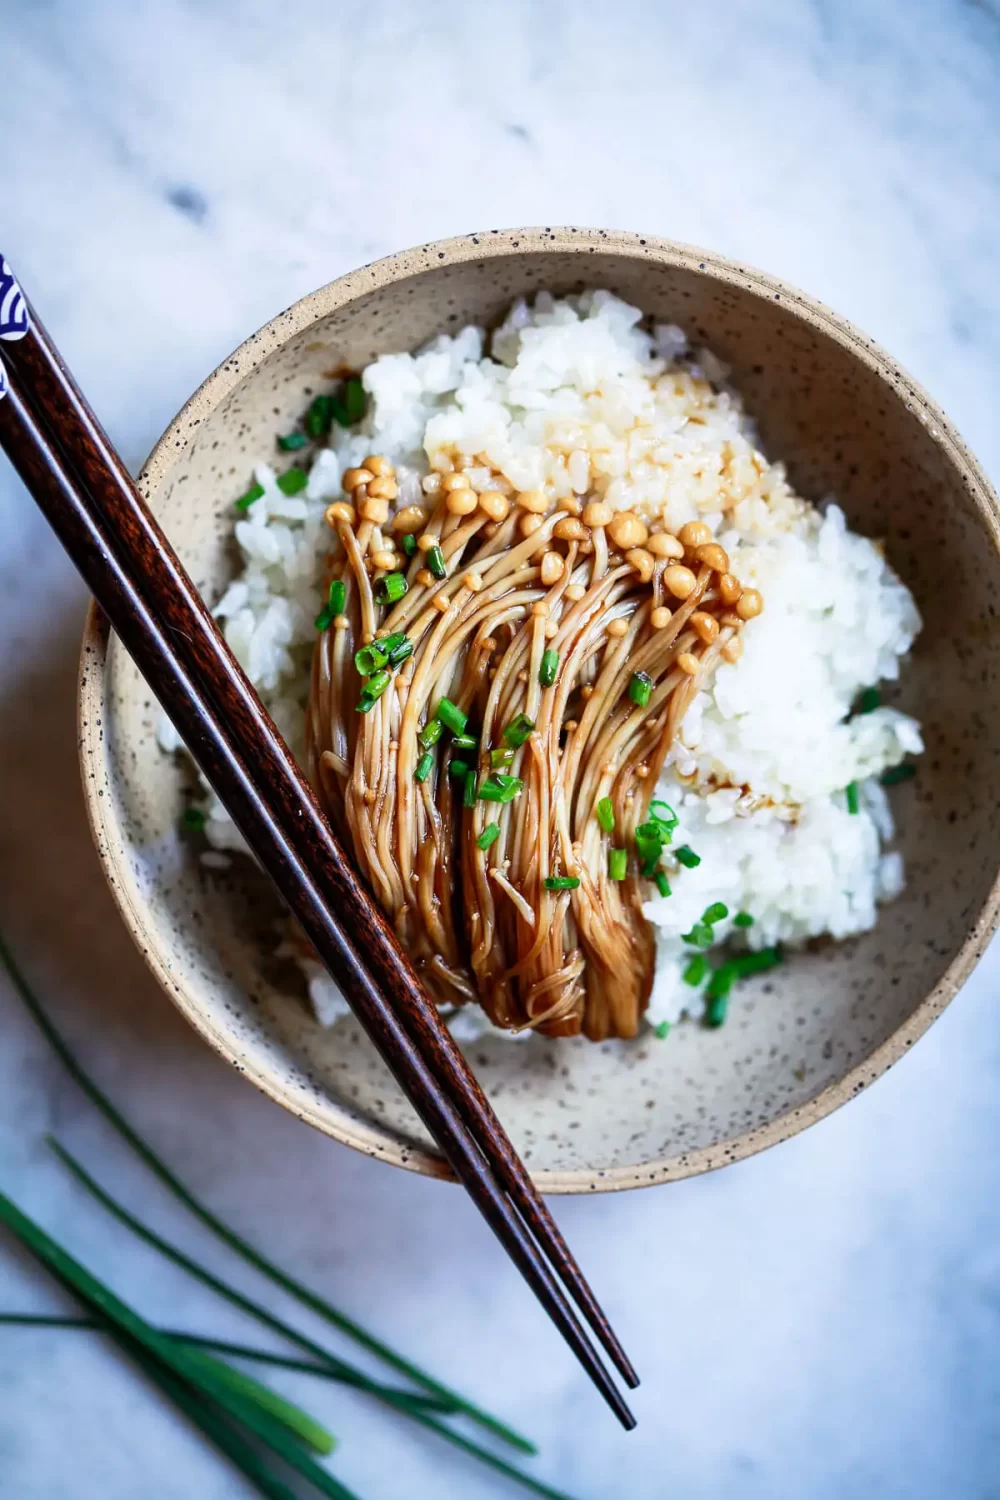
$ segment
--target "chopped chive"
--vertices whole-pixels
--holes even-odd
[[[880,778],[882,786],[890,786],[898,784],[913,777],[916,773],[916,767],[911,763],[905,762],[887,769],[882,774]]]
[[[308,482],[308,477],[305,471],[299,467],[293,466],[277,479],[278,488],[287,496],[292,496],[304,490]]]
[[[496,823],[489,823],[478,837],[476,841],[477,847],[484,852],[490,848],[500,835],[500,826]]]
[[[717,1028],[724,1024],[728,1010],[728,988],[721,992],[707,995],[707,1007],[705,1017],[705,1023],[708,1027]]]
[[[467,734],[459,734],[454,737],[452,743],[454,749],[475,751],[478,747],[478,741],[473,735]]]
[[[858,786],[856,782],[852,780],[845,789],[846,804],[848,813],[854,815],[858,814],[859,810],[859,799]]]
[[[511,747],[506,746],[493,749],[490,752],[490,764],[493,769],[501,769],[512,764],[515,758],[516,751]]]
[[[514,800],[524,787],[522,779],[499,773],[494,773],[485,779],[479,788],[479,797],[485,801],[505,804]]]
[[[663,871],[655,871],[653,878],[661,897],[666,898],[672,894],[668,878]]]
[[[606,834],[614,831],[615,823],[615,816],[612,800],[608,797],[604,797],[597,802],[595,810],[599,825]]]
[[[206,821],[206,816],[203,810],[194,806],[189,806],[184,811],[182,817],[182,824],[184,828],[194,831],[204,829]]]
[[[415,648],[412,640],[404,634],[401,639],[395,642],[388,650],[388,661],[390,666],[398,667],[412,655]]]
[[[754,924],[754,919],[752,915],[745,911],[739,911],[734,916],[733,921],[735,926],[741,928],[748,928]]]
[[[663,800],[653,800],[650,805],[650,816],[653,820],[667,828],[671,829],[676,826],[679,820],[672,807]],[[657,808],[665,810],[657,813]]]
[[[608,860],[608,872],[610,880],[621,881],[626,878],[627,870],[627,851],[623,848],[614,848],[609,851]]]
[[[447,729],[454,735],[460,735],[465,732],[468,721],[468,716],[460,710],[453,701],[444,696],[437,705],[436,716]]]
[[[688,962],[683,971],[682,977],[684,982],[693,987],[699,986],[705,978],[709,967],[708,962],[704,955],[699,953],[693,956]]]
[[[687,868],[694,868],[701,864],[701,858],[691,850],[689,846],[685,845],[676,848],[675,855],[680,864]]]
[[[470,809],[474,807],[477,799],[477,773],[473,766],[467,772],[464,783],[463,792],[463,808]]]
[[[431,751],[427,750],[420,758],[417,764],[414,774],[417,781],[423,783],[428,777],[434,764],[434,757]]]
[[[189,1212],[233,1251],[287,1293],[425,1390],[528,1454],[538,1452],[534,1445],[507,1425],[449,1388],[361,1327],[345,1313],[261,1253],[195,1196],[143,1139],[84,1070],[18,966],[0,934],[0,960],[33,1020],[75,1083],[139,1159]],[[332,1371],[401,1410],[400,1397],[389,1388],[378,1384],[249,1299],[242,1299],[243,1310],[265,1323]],[[496,1456],[471,1444],[436,1420],[407,1406],[407,1414],[495,1467]],[[168,1255],[174,1248],[161,1241],[106,1195],[102,1200],[134,1232],[146,1237],[161,1252]],[[238,1295],[224,1283],[213,1280],[213,1289],[232,1302]],[[196,1263],[185,1261],[185,1269],[204,1280],[210,1274]],[[89,1180],[84,1184],[91,1190],[101,1191]]]
[[[391,680],[391,673],[384,669],[367,678],[356,711],[363,713],[369,712],[388,686]]]
[[[304,432],[296,431],[277,438],[277,446],[284,451],[297,451],[308,445],[309,439]]]
[[[429,720],[419,732],[418,737],[420,744],[426,748],[431,747],[439,740],[443,732],[443,726],[437,717]]]
[[[318,632],[322,633],[328,630],[336,617],[335,612],[329,604],[325,604],[314,620],[314,627]]]
[[[731,961],[731,967],[735,976],[741,978],[764,972],[783,963],[784,959],[784,951],[780,944],[773,947],[764,948],[756,951],[739,955]]]
[[[412,558],[416,551],[416,539],[414,534],[410,533],[403,534],[401,545],[404,555],[408,558]]]
[[[449,771],[451,775],[465,779],[472,769],[467,762],[459,758],[452,758],[449,763]]]
[[[440,580],[447,577],[447,569],[443,553],[439,546],[434,546],[427,551],[425,561],[429,570],[435,578]]]
[[[395,603],[404,597],[408,590],[408,583],[403,574],[398,572],[393,572],[387,574],[377,582],[375,589],[376,600],[381,603],[386,604]]]
[[[407,639],[405,632],[401,631],[396,631],[385,636],[377,638],[376,644],[386,653],[387,657],[390,656],[392,651]]]
[[[503,730],[503,738],[508,745],[517,748],[524,744],[535,728],[535,724],[526,713],[521,713]]]
[[[323,437],[329,432],[336,409],[340,404],[332,394],[321,394],[314,399],[307,411],[304,421],[304,427],[310,438],[315,440]]]
[[[235,509],[242,511],[247,511],[252,504],[264,494],[264,488],[258,483],[254,483],[235,503]]]
[[[857,711],[860,715],[872,712],[880,706],[880,694],[878,689],[874,687],[869,687],[862,692],[859,699]]]
[[[670,1021],[664,1020],[657,1025],[654,1029],[655,1035],[661,1040],[666,1038],[670,1032],[671,1026]]]
[[[342,409],[347,421],[342,421],[339,413],[335,410],[335,415],[342,426],[351,426],[356,424],[364,417],[366,401],[362,380],[357,376],[351,376],[345,381],[342,392],[343,404]]]
[[[642,708],[646,707],[649,703],[653,687],[653,680],[646,672],[634,672],[631,677],[629,685],[629,695],[633,703]]]
[[[378,641],[359,648],[354,657],[355,665],[359,673],[366,678],[371,676],[385,666],[389,659],[387,653]]]
[[[682,940],[695,948],[705,949],[711,947],[714,941],[714,934],[712,928],[703,922],[694,923],[689,932],[682,935]]]
[[[655,822],[648,822],[638,826],[636,830],[636,845],[642,868],[642,874],[651,877],[660,859],[664,840],[662,825]]]
[[[543,879],[543,886],[550,891],[576,890],[580,885],[580,878],[568,876],[550,876]]]
[[[721,902],[715,902],[708,906],[703,914],[702,921],[708,925],[712,925],[725,919],[729,914],[727,906]]]
[[[559,653],[552,648],[547,648],[542,655],[539,673],[539,681],[541,686],[550,687],[555,683],[559,668],[560,660]]]
[[[346,605],[346,585],[342,580],[336,579],[330,583],[328,598],[328,604],[334,616],[342,614]]]

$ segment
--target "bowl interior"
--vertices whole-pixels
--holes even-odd
[[[201,590],[215,598],[232,570],[232,503],[258,460],[339,365],[361,366],[383,351],[412,348],[439,331],[498,320],[513,298],[543,287],[562,294],[596,285],[612,289],[660,320],[678,322],[730,365],[771,454],[785,457],[795,487],[812,500],[835,494],[856,528],[885,540],[890,559],[916,595],[926,623],[910,666],[891,700],[922,719],[928,747],[917,778],[895,793],[909,886],[871,934],[800,956],[747,991],[720,1032],[680,1025],[665,1042],[607,1043],[485,1040],[469,1048],[474,1066],[526,1161],[547,1190],[579,1190],[640,1184],[717,1165],[799,1128],[865,1085],[930,1023],[982,946],[999,845],[997,806],[982,791],[993,784],[1000,737],[996,524],[985,490],[961,461],[960,448],[918,391],[852,331],[786,287],[698,253],[627,237],[544,233],[479,237],[409,253],[331,284],[254,337],[194,398],[155,452],[145,480],[151,504]],[[86,786],[105,865],[125,916],[164,983],[193,1021],[231,1060],[288,1107],[344,1141],[398,1163],[439,1171],[422,1130],[359,1029],[349,1020],[326,1032],[311,1018],[296,971],[275,956],[282,920],[262,876],[242,861],[223,873],[201,867],[195,847],[177,834],[187,777],[155,744],[157,704],[122,649],[92,619],[83,656],[82,735]]]

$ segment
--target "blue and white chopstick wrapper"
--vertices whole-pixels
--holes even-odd
[[[0,341],[14,341],[26,337],[30,326],[27,305],[20,288],[5,258],[0,254]],[[6,395],[8,387],[3,362],[0,358],[0,400]]]

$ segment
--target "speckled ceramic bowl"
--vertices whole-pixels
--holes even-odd
[[[232,504],[254,462],[301,413],[332,367],[363,365],[384,351],[412,348],[438,332],[498,320],[513,298],[544,287],[563,294],[594,285],[612,289],[659,319],[679,322],[728,362],[771,452],[786,458],[795,486],[809,498],[836,494],[856,528],[886,539],[889,556],[918,599],[926,625],[896,700],[923,721],[928,747],[917,778],[895,792],[909,885],[870,935],[801,956],[742,995],[723,1030],[678,1026],[664,1044],[646,1035],[632,1044],[486,1040],[471,1047],[472,1062],[540,1186],[555,1193],[624,1188],[689,1175],[742,1157],[795,1133],[863,1089],[903,1054],[949,1001],[987,943],[997,912],[1000,800],[993,793],[1000,742],[998,505],[983,476],[940,412],[885,353],[818,303],[766,276],[696,250],[630,235],[566,229],[484,233],[405,252],[341,278],[298,303],[252,337],[205,382],[156,446],[140,484],[201,590],[216,597],[231,570]],[[155,747],[156,703],[124,652],[93,612],[87,624],[80,678],[80,734],[84,784],[95,836],[111,888],[136,941],[163,986],[202,1035],[250,1079],[300,1117],[362,1151],[421,1172],[440,1173],[443,1167],[388,1074],[353,1022],[325,1031],[311,1018],[296,972],[273,957],[280,918],[266,883],[246,862],[224,872],[206,870],[177,832],[185,774]]]

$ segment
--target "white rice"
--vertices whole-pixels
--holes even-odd
[[[918,722],[891,708],[850,715],[859,692],[896,677],[921,623],[914,602],[874,542],[853,533],[832,500],[817,509],[791,491],[782,465],[765,458],[724,368],[708,350],[690,351],[683,331],[671,325],[644,331],[639,310],[600,290],[558,302],[546,294],[514,306],[483,358],[485,334],[474,326],[436,339],[419,353],[384,355],[363,372],[369,412],[358,430],[334,429],[301,495],[285,497],[267,463],[254,472],[264,492],[234,528],[244,568],[214,608],[230,644],[296,753],[302,750],[309,656],[328,536],[322,512],[340,492],[340,473],[372,451],[384,452],[398,468],[401,506],[417,502],[431,459],[442,451],[469,471],[474,488],[497,488],[497,469],[515,490],[545,487],[552,495],[594,495],[677,529],[694,517],[706,521],[730,556],[733,573],[763,593],[765,610],[743,630],[744,656],[734,665],[723,664],[689,710],[658,790],[681,817],[674,842],[697,850],[701,863],[671,876],[672,896],[650,900],[644,910],[658,931],[658,960],[647,1021],[654,1026],[702,1011],[701,994],[680,977],[692,951],[681,938],[711,902],[726,903],[731,917],[715,925],[716,942],[725,942],[739,910],[755,919],[740,937],[754,947],[799,943],[824,933],[839,940],[874,926],[879,904],[900,894],[905,877],[880,772],[923,749]],[[332,1024],[347,1008],[323,970],[304,965],[317,1017]],[[221,804],[206,794],[207,838],[215,851],[244,848]],[[483,1014],[468,1006],[452,1025],[464,1037],[489,1028]],[[844,788],[858,785],[859,810],[850,813]],[[163,724],[163,749],[178,748],[173,728]]]

